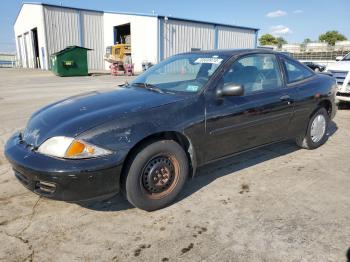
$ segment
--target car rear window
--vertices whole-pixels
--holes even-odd
[[[314,75],[308,68],[296,62],[291,60],[283,59],[283,62],[287,76],[287,82],[290,83],[296,82],[301,80],[306,79]]]

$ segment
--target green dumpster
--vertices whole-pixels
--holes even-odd
[[[87,55],[87,51],[92,50],[90,49],[78,46],[70,46],[60,51],[55,53],[50,56],[51,64],[51,69],[53,73],[59,76],[84,76],[88,75]]]

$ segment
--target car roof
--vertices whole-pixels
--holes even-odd
[[[204,50],[187,52],[184,54],[200,54],[219,55],[231,55],[229,56],[238,55],[250,54],[254,53],[254,54],[258,53],[267,54],[265,53],[277,54],[281,54],[281,53],[270,50],[265,49],[261,49],[257,48],[258,49],[224,49],[208,50]]]

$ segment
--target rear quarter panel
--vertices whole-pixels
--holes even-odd
[[[293,137],[302,133],[305,132],[310,118],[314,112],[318,109],[324,100],[328,100],[332,105],[332,113],[331,117],[333,117],[336,111],[335,106],[335,100],[336,84],[335,79],[329,76],[321,74],[315,74],[314,76],[308,79],[289,85],[288,89],[289,88],[295,88],[297,93],[294,103],[295,103],[294,113],[291,120],[290,129],[290,136]]]

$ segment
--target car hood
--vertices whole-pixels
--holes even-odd
[[[339,61],[335,63],[328,66],[327,69],[327,70],[342,71],[350,71],[350,61]]]
[[[158,93],[138,87],[132,87],[128,88],[117,88],[116,90],[107,92],[92,92],[68,98],[45,107],[34,113],[29,121],[23,134],[23,138],[26,143],[36,147],[49,138],[56,136],[61,136],[74,137],[83,132],[89,129],[97,126],[107,121],[120,117],[121,115],[130,114],[141,110],[145,110],[182,100],[185,96]]]

